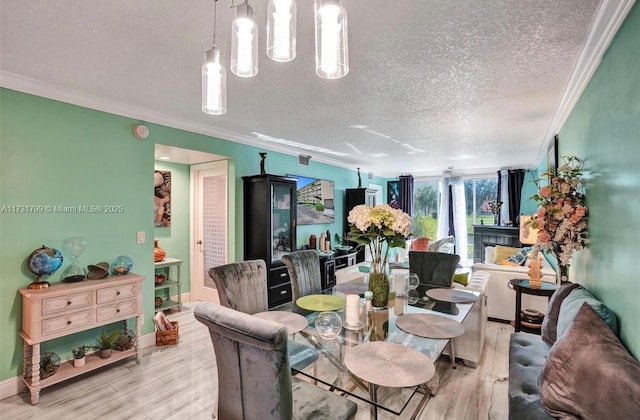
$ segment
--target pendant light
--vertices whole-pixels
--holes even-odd
[[[246,1],[236,7],[236,16],[232,24],[232,40],[231,63],[231,69],[232,73],[240,77],[254,77],[258,72],[258,32],[254,17],[254,10],[250,7]]]
[[[288,62],[293,60],[296,55],[296,48],[297,8],[295,0],[269,0],[267,11],[267,56],[271,59],[277,62]]]
[[[214,18],[213,41],[212,47],[205,52],[204,62],[202,66],[202,112],[213,115],[221,115],[225,114],[227,110],[226,95],[226,70],[221,62],[221,51],[216,42],[215,32],[216,18],[217,0],[214,0]]]
[[[315,0],[315,30],[316,52],[316,72],[319,77],[327,79],[335,79],[343,77],[349,72],[349,66],[347,32],[347,13],[343,6],[343,0]]]

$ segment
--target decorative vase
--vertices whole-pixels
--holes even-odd
[[[81,357],[83,358],[74,358],[73,361],[73,366],[77,368],[77,367],[81,367],[85,365],[86,361],[86,357]]]
[[[371,303],[373,308],[386,308],[388,303],[389,291],[390,286],[389,279],[386,273],[370,271],[368,283],[369,285],[369,290],[373,293],[373,297]]]
[[[158,243],[159,242],[156,238],[154,241],[154,261],[156,262],[160,262],[164,260],[166,255],[166,251],[159,246]]]

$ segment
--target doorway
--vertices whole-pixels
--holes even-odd
[[[218,294],[214,283],[208,274],[209,268],[229,263],[229,210],[228,160],[213,162],[191,166],[192,202],[191,275],[192,293],[195,300],[215,302],[219,303]]]

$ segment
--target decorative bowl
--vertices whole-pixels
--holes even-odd
[[[156,274],[155,277],[155,284],[158,285],[162,284],[166,279],[166,278],[165,274]]]
[[[331,311],[321,312],[317,317],[315,321],[315,326],[316,330],[321,337],[328,340],[336,338],[342,330],[343,326],[341,318],[339,314]]]
[[[353,248],[353,246],[343,245],[336,245],[335,247],[334,245],[334,250],[335,250],[341,253],[345,253],[351,251]]]
[[[157,308],[161,307],[163,303],[163,299],[160,297],[155,297],[155,308]]]
[[[88,269],[87,276],[88,279],[101,279],[107,277],[109,274],[109,264],[105,262],[103,262],[93,265],[88,265],[87,268]]]

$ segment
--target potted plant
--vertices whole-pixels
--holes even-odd
[[[81,367],[85,365],[86,359],[86,354],[88,349],[86,345],[82,345],[77,348],[72,349],[73,359],[73,363],[74,367]]]
[[[120,331],[115,331],[108,335],[106,333],[103,329],[100,336],[97,340],[97,344],[96,348],[100,351],[100,357],[103,359],[107,359],[111,357],[111,353],[114,345],[116,341],[120,334]]]

